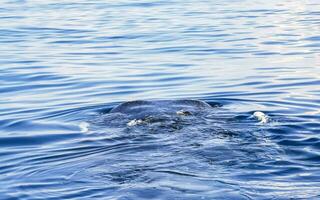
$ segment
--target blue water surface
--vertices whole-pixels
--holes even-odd
[[[2,0],[0,11],[0,199],[47,200],[78,199],[232,199],[320,199],[320,3],[316,0],[299,1],[295,0],[271,1],[253,0],[174,0],[170,1],[154,0],[111,0],[107,1],[91,0],[9,0]],[[149,100],[170,99],[195,99],[204,100],[214,107],[214,112],[200,123],[188,124],[179,130],[155,129],[141,129],[118,123],[117,118],[109,114],[110,109],[122,102],[139,99]],[[265,113],[269,118],[268,123],[261,123],[251,115],[257,111]]]

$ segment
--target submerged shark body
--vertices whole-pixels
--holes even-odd
[[[117,106],[110,111],[110,113],[117,113],[121,115],[125,115],[129,120],[127,123],[127,126],[145,125],[158,125],[164,127],[170,127],[174,129],[181,125],[186,123],[191,124],[199,119],[213,109],[213,107],[207,103],[203,101],[197,100],[169,100],[147,101],[142,101],[131,101],[123,103]]]

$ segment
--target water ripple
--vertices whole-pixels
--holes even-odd
[[[0,199],[266,199],[319,199],[320,126],[319,53],[320,48],[319,23],[319,3],[315,1],[231,1],[167,1],[157,0],[136,2],[127,0],[102,2],[94,1],[33,1],[16,0],[3,2],[0,11],[0,134],[0,176]],[[202,99],[215,108],[210,115],[192,120],[184,119],[173,129],[160,123],[127,128],[128,118],[108,113],[113,107],[124,101],[142,99],[184,99]],[[258,111],[268,115],[269,123],[261,124],[252,115]]]

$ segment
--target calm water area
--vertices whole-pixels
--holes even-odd
[[[320,199],[320,1],[316,0],[228,0],[168,0],[59,0],[2,0],[0,9],[0,200],[23,200],[100,199],[112,200],[151,199],[185,200],[212,199],[236,200],[241,199]],[[195,99],[204,101],[214,107],[207,116],[191,120],[187,117],[174,129],[159,123],[128,126],[126,119],[108,112],[121,103],[133,100],[171,100],[175,99]],[[257,110],[269,117],[266,123],[259,122],[253,115]]]

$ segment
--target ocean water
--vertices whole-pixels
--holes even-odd
[[[221,199],[320,199],[320,8],[318,0],[285,0],[281,1],[243,0],[219,0],[215,1],[175,0],[170,1],[154,0],[119,0],[115,1],[81,0],[42,1],[38,0],[2,0],[0,11],[0,199],[47,200],[70,199]],[[159,100],[196,99],[207,102],[213,107],[209,115],[191,120],[186,119],[178,122],[177,128],[173,129],[157,124],[140,124],[129,126],[126,120],[108,112],[114,107],[124,102],[134,100]],[[263,123],[252,115],[259,110],[269,118]]]

